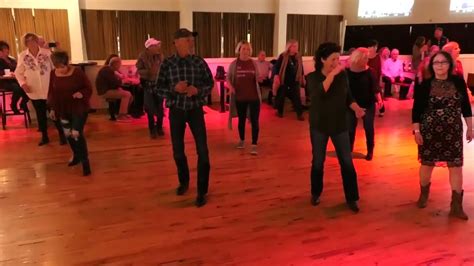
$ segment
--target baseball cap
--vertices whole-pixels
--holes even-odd
[[[199,34],[196,32],[192,32],[185,28],[182,28],[178,30],[174,33],[174,39],[185,38],[192,36],[195,37]]]

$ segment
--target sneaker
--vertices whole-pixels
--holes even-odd
[[[257,146],[258,145],[253,145],[251,146],[251,150],[250,154],[253,155],[258,155]]]
[[[243,140],[239,141],[239,142],[236,148],[239,149],[244,149],[244,141]]]
[[[207,200],[205,195],[198,195],[195,202],[195,206],[199,208],[203,206],[207,203]]]

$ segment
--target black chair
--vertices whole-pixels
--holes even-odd
[[[1,88],[0,89],[0,97],[2,97],[0,109],[2,121],[2,127],[4,131],[6,129],[7,121],[7,117],[10,116],[22,115],[24,118],[25,128],[28,128],[28,125],[31,124],[31,119],[30,114],[28,110],[20,110],[20,113],[15,113],[11,110],[7,108],[6,100],[7,96],[11,95],[14,93]]]

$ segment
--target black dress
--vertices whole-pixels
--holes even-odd
[[[419,121],[415,121],[420,123],[420,132],[423,138],[423,145],[418,146],[418,157],[422,165],[433,166],[438,166],[459,167],[463,166],[463,127],[462,116],[467,117],[472,116],[471,110],[466,90],[465,83],[456,80],[439,80],[434,79],[423,82],[421,87],[416,88],[419,90],[417,97],[419,101],[425,98],[426,102],[423,103],[423,110],[417,114]],[[414,104],[414,114],[416,110],[416,101]],[[425,94],[428,93],[424,98],[419,94]]]

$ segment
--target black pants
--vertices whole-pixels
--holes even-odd
[[[88,162],[88,152],[87,143],[83,133],[85,124],[87,120],[88,113],[77,115],[69,115],[61,117],[60,121],[63,128],[63,130],[67,132],[67,139],[73,153],[74,159],[83,162]],[[71,134],[73,130],[79,132],[79,136],[75,139]]]
[[[300,94],[300,88],[299,84],[295,84],[292,86],[282,85],[278,90],[276,98],[276,106],[279,114],[283,114],[285,102],[286,97],[287,97],[292,101],[293,105],[294,108],[298,116],[302,115],[302,106]]]
[[[38,127],[42,135],[43,140],[45,140],[49,139],[47,129],[48,125],[47,124],[48,120],[47,115],[48,110],[47,105],[47,101],[42,99],[38,99],[40,100],[32,100],[32,103],[35,109],[38,123]],[[58,132],[61,142],[66,142],[66,138],[63,131],[61,124],[59,120],[54,120],[54,124]]]
[[[149,95],[146,97],[153,97],[152,101],[154,102],[154,109],[156,110],[147,110],[148,127],[150,131],[151,132],[157,130],[162,130],[163,128],[164,107],[163,106],[163,98],[160,97],[156,95]]]
[[[140,117],[145,113],[143,112],[144,106],[144,90],[142,86],[138,85],[136,85],[126,84],[122,86],[123,89],[129,91],[132,95],[132,100],[129,105],[128,112],[132,117],[136,117],[136,118]]]
[[[267,79],[269,78],[266,79],[259,83],[260,88],[266,87],[269,88],[268,96],[267,100],[268,104],[272,104],[273,102],[273,96],[274,98],[272,87],[272,83],[271,79]]]
[[[12,110],[14,110],[18,108],[18,103],[21,98],[20,106],[23,110],[27,110],[27,103],[29,100],[28,96],[26,94],[16,81],[14,82],[7,82],[4,84],[4,88],[8,91],[10,91],[14,94],[12,94],[11,103]]]
[[[400,86],[400,91],[399,95],[400,99],[406,99],[409,90],[410,84],[411,86],[412,80],[409,78],[404,78],[403,82],[402,83],[406,85]],[[389,77],[383,76],[382,79],[385,84],[384,95],[385,97],[389,97],[392,96],[391,90],[392,84],[391,80]],[[400,77],[396,77],[395,80],[396,83],[400,82]]]
[[[367,108],[366,107],[366,112],[364,117],[362,119],[365,132],[367,149],[369,153],[373,152],[374,146],[374,131],[375,109],[375,104],[374,104]],[[358,124],[358,119],[353,111],[350,111],[349,116],[350,116],[349,123],[350,124],[349,129],[349,134],[351,147],[351,151],[353,151],[354,144],[355,140],[357,124]]]
[[[236,101],[236,105],[238,116],[238,127],[240,140],[245,141],[245,128],[247,116],[247,111],[250,110],[250,118],[252,129],[252,144],[257,146],[259,131],[259,124],[260,104],[260,100],[254,101]]]
[[[353,164],[351,151],[350,150],[350,146],[349,135],[347,131],[333,135],[329,135],[321,132],[315,129],[310,129],[310,133],[312,148],[312,153],[311,184],[311,192],[313,197],[320,197],[323,190],[323,185],[324,165],[328,140],[330,137],[336,150],[337,157],[341,168],[341,173],[343,181],[343,185],[345,196],[347,202],[355,201],[359,200],[359,196],[357,179],[357,175]]]
[[[198,173],[197,178],[197,185],[198,195],[206,195],[208,191],[210,167],[209,155],[207,143],[207,136],[203,110],[202,107],[186,111],[173,107],[169,110],[169,118],[172,144],[173,148],[173,155],[177,168],[179,181],[181,185],[189,185],[189,169],[187,159],[185,152],[185,145],[184,141],[186,126],[188,123],[195,141],[198,158],[197,169]]]

